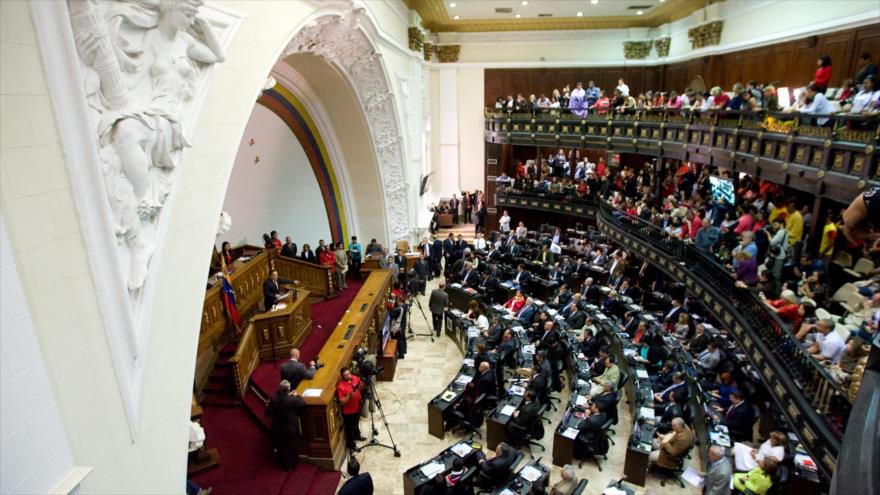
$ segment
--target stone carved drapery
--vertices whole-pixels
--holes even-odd
[[[380,52],[376,52],[366,34],[359,25],[359,20],[364,18],[362,8],[349,11],[342,15],[326,15],[318,18],[295,35],[284,52],[282,58],[297,53],[311,53],[338,67],[347,76],[359,99],[369,126],[376,153],[383,187],[384,205],[390,242],[410,237],[408,213],[410,209],[404,163],[403,143],[396,115],[391,85],[385,73]]]
[[[213,65],[223,60],[223,54],[244,19],[231,11],[202,5],[202,0],[61,0],[48,2],[29,2],[46,79],[53,82],[51,99],[96,294],[132,438],[136,439],[143,383],[144,358],[160,259],[153,252],[163,244],[169,219],[168,208],[174,198],[181,150],[186,146],[211,78]]]
[[[694,50],[696,49],[719,44],[723,27],[723,21],[716,21],[705,24],[692,28],[688,30],[688,36]]]
[[[652,41],[626,41],[624,44],[624,54],[626,59],[645,59],[649,55],[652,44]]]
[[[439,61],[442,63],[453,63],[458,62],[460,53],[460,45],[436,45],[434,49]]]
[[[670,48],[671,38],[669,37],[665,37],[658,39],[654,40],[654,46],[657,53],[658,57],[664,57],[668,56]]]

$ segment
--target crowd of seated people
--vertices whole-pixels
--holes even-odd
[[[718,338],[725,331],[712,327],[711,334],[707,329],[708,322],[692,308],[684,290],[671,290],[663,276],[632,279],[633,272],[642,265],[624,251],[586,236],[575,239],[586,244],[580,253],[569,247],[573,245],[558,228],[546,228],[536,244],[533,231],[522,237],[492,232],[487,249],[471,251],[479,271],[477,286],[488,300],[483,306],[472,300],[465,317],[481,330],[483,340],[479,348],[480,375],[490,376],[489,362],[506,363],[506,357],[518,348],[509,329],[505,330],[497,313],[488,324],[485,314],[491,301],[499,301],[498,293],[483,290],[488,279],[501,278],[520,288],[501,305],[502,311],[525,328],[524,338],[537,349],[530,373],[524,403],[511,422],[510,440],[516,443],[516,433],[527,430],[550,404],[550,395],[561,390],[561,371],[565,369],[569,343],[563,335],[572,329],[580,335],[576,351],[578,359],[586,362],[592,378],[587,395],[591,402],[580,428],[585,437],[594,438],[606,423],[612,411],[616,414],[621,374],[616,358],[610,355],[605,341],[596,337],[595,320],[585,314],[589,304],[619,323],[620,331],[629,335],[636,349],[631,362],[644,366],[651,376],[658,435],[655,439],[652,460],[661,468],[672,468],[681,456],[692,448],[694,433],[685,409],[690,397],[684,371],[670,353],[667,338],[675,339],[689,352],[713,407],[713,422],[726,426],[735,445],[730,455],[735,457],[736,471],[744,472],[734,477],[734,483],[761,490],[776,480],[774,461],[778,464],[782,459],[766,460],[778,453],[776,449],[785,439],[775,432],[764,445],[753,442],[757,403],[749,401],[756,395],[756,381],[742,370],[729,349],[722,352]],[[536,277],[546,278],[557,266],[562,273],[556,293],[543,304],[527,294]],[[514,259],[535,259],[555,242],[567,247],[562,255],[539,265],[544,267],[540,274],[528,274],[522,263],[514,265]],[[626,301],[652,307],[655,317],[649,320],[629,309],[620,293],[626,291]],[[594,272],[574,268],[586,265],[602,274],[604,282],[600,284],[589,275]],[[450,281],[465,279],[459,271],[446,271]],[[493,250],[503,253],[501,258],[490,259],[487,254]],[[513,256],[513,247],[520,247],[519,256]]]
[[[526,97],[521,94],[498,97],[494,105],[497,111],[558,114],[569,113],[579,116],[615,113],[631,113],[655,109],[699,111],[719,110],[753,112],[765,111],[774,112],[783,111],[822,115],[840,113],[870,117],[880,115],[880,88],[877,83],[877,66],[872,63],[870,53],[865,52],[858,57],[859,71],[853,78],[844,80],[841,87],[830,91],[829,84],[832,73],[831,59],[826,54],[818,58],[816,74],[803,88],[795,91],[796,97],[785,106],[781,106],[776,82],[761,83],[751,80],[746,84],[739,82],[733,83],[727,93],[718,85],[704,91],[696,91],[689,87],[681,91],[648,91],[633,94],[622,78],[613,90],[606,92],[590,81],[585,89],[581,82],[576,83],[574,89],[567,85],[560,91],[554,88],[549,99],[544,93],[537,97],[533,94]],[[819,118],[818,125],[825,125],[828,120]]]

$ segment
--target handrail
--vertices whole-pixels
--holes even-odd
[[[240,341],[235,353],[229,360],[232,365],[237,397],[243,398],[251,374],[259,363],[259,354],[253,322],[249,322],[244,330]]]
[[[306,289],[313,295],[328,298],[334,295],[335,291],[332,281],[332,274],[329,267],[318,264],[307,262],[300,259],[283,256],[279,254],[275,254],[274,250],[267,250],[270,254],[270,264],[274,269],[278,270],[280,277],[298,280],[300,287]]]

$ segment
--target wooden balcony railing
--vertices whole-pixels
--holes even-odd
[[[235,353],[229,360],[232,365],[234,375],[236,391],[236,397],[243,398],[251,374],[260,362],[259,350],[257,344],[256,331],[253,323],[248,323],[242,335]]]
[[[570,113],[506,112],[487,110],[485,114],[485,138],[486,142],[536,146],[603,149],[616,152],[627,152],[714,165],[744,173],[817,195],[845,202],[856,196],[868,185],[880,183],[877,147],[880,136],[880,119],[845,115],[823,116],[783,113],[714,111],[700,112],[673,110],[652,110],[628,113],[578,116]],[[825,126],[814,125],[824,118],[830,119]]]
[[[269,253],[270,259],[270,263],[279,273],[280,277],[299,281],[298,287],[307,290],[313,296],[317,296],[323,298],[328,298],[335,295],[335,290],[332,281],[332,274],[329,268],[318,264],[311,263],[295,258],[291,258],[275,254],[273,250]]]

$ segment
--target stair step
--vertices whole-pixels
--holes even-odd
[[[231,394],[235,392],[235,388],[233,384],[229,383],[211,383],[209,380],[209,384],[204,387],[203,391],[206,393]]]
[[[240,406],[241,402],[236,399],[233,394],[225,393],[221,394],[213,393],[206,393],[204,399],[199,403],[203,405],[226,407]]]
[[[220,367],[215,367],[211,374],[209,375],[209,379],[219,379],[230,380],[234,378],[234,369],[230,366],[224,366]]]
[[[271,419],[265,416],[265,404],[253,391],[248,390],[243,399],[243,404],[246,410],[255,422],[267,433],[271,430]]]

